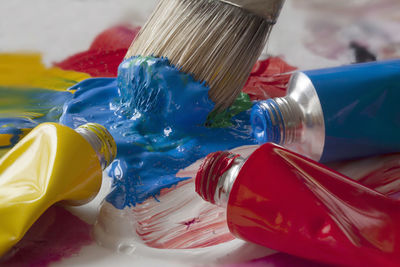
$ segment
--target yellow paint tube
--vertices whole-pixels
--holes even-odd
[[[77,205],[86,203],[96,196],[100,188],[102,180],[102,170],[113,161],[116,155],[116,144],[107,130],[101,125],[92,123],[86,124],[74,130],[65,126],[54,123],[44,123],[35,128],[0,159],[0,257],[19,241],[36,220],[52,205],[57,202],[64,201],[68,204]]]

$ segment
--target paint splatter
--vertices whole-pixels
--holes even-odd
[[[82,247],[90,244],[94,241],[91,236],[91,226],[87,224],[61,207],[57,206],[53,206],[45,212],[27,233],[21,241],[7,254],[0,261],[0,266],[15,267],[42,267],[47,266],[51,263],[56,262],[74,255],[78,254]]]

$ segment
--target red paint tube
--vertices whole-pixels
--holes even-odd
[[[400,266],[400,201],[388,197],[312,160],[274,144],[268,143],[261,146],[246,159],[227,152],[217,152],[207,156],[196,176],[196,190],[206,201],[227,206],[227,221],[230,230],[236,237],[280,251],[301,257],[325,263],[352,266]]]

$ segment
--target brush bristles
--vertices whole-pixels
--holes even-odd
[[[193,74],[196,80],[205,82],[210,87],[209,96],[216,104],[215,109],[220,110],[227,108],[232,104],[243,87],[255,63],[264,47],[272,26],[269,22],[258,16],[231,5],[215,0],[161,0],[150,18],[140,32],[129,49],[126,57],[139,55],[148,56],[167,57],[171,63],[179,68],[184,72]]]

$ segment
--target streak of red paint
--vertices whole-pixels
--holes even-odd
[[[400,178],[399,180],[400,174],[400,154],[399,156],[387,161],[382,160],[384,164],[379,168],[367,174],[360,178],[359,182],[364,185],[385,195],[391,198],[395,199],[400,200]]]
[[[296,70],[296,68],[286,63],[282,58],[278,57],[271,57],[267,59],[259,61],[254,66],[249,78],[244,87],[243,92],[248,94],[252,100],[260,100],[267,99],[273,97],[278,97],[285,96],[286,94],[287,85],[291,76],[290,72]]]
[[[70,257],[78,253],[83,246],[91,244],[93,240],[90,234],[92,227],[61,207],[55,206],[47,210],[32,227],[24,237],[0,262],[0,266],[14,267],[40,267],[47,266],[51,263],[59,261],[64,258]]]
[[[195,196],[186,194],[185,190],[189,190],[194,193],[194,179],[189,179],[178,184],[176,187],[163,189],[159,197],[160,202],[156,202],[151,199],[142,204],[136,206],[132,211],[137,224],[136,229],[136,233],[148,247],[163,249],[190,249],[207,247],[227,242],[233,240],[234,238],[227,228],[224,209],[214,205],[204,202]],[[195,217],[187,218],[184,220],[174,222],[176,215],[184,215],[198,200],[202,203],[203,207]],[[179,203],[170,204],[168,199],[175,199],[179,196]]]
[[[116,77],[119,64],[121,63],[131,43],[140,29],[140,27],[135,27],[127,25],[120,25],[108,29],[98,35],[92,43],[89,49],[86,51],[75,54],[60,62],[53,64],[65,70],[72,70],[87,73],[94,77]]]

